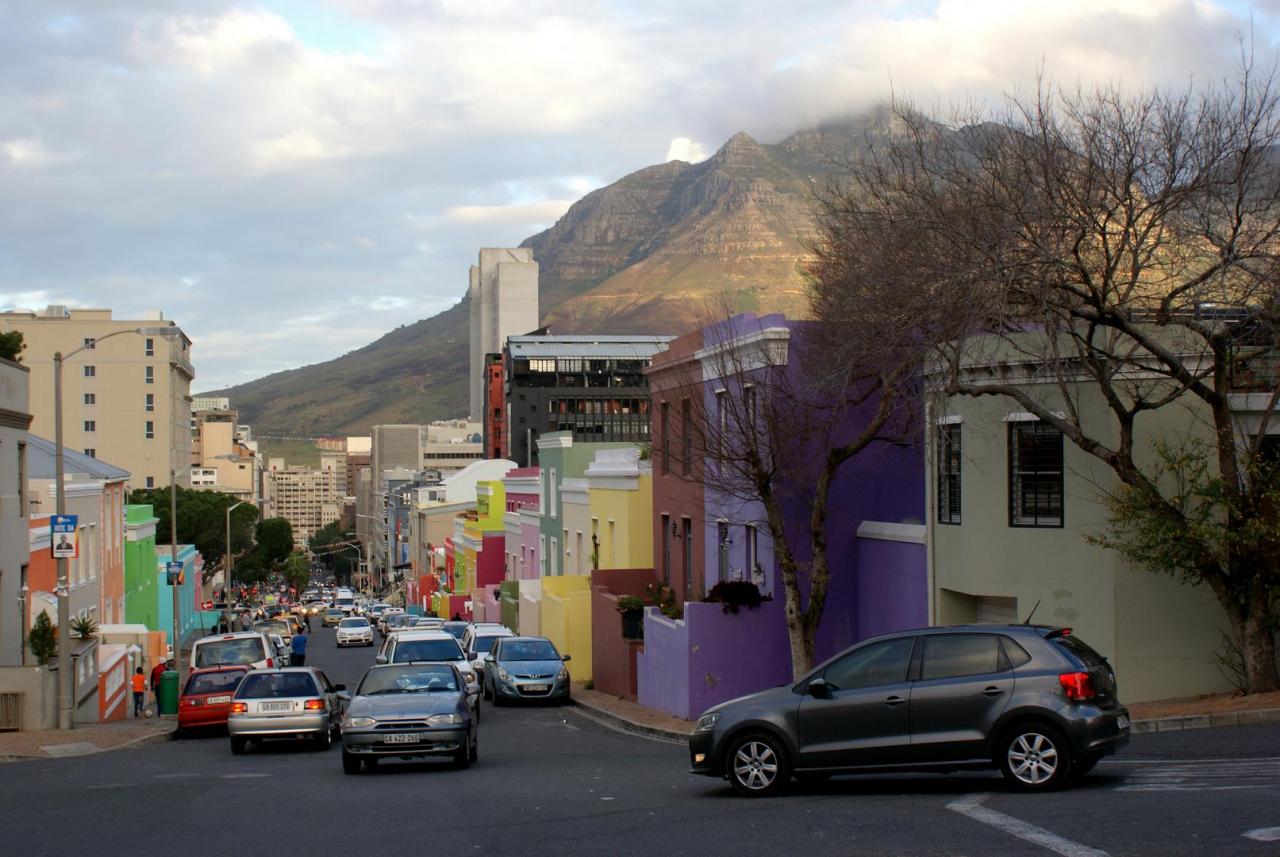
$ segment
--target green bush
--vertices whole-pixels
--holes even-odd
[[[32,629],[28,636],[28,646],[32,654],[42,666],[47,664],[58,655],[58,638],[57,629],[50,620],[47,613],[41,612],[37,617]]]

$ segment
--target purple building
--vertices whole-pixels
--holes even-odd
[[[791,659],[783,611],[785,594],[762,504],[717,475],[705,451],[715,443],[715,426],[729,423],[726,412],[756,414],[756,390],[771,389],[769,373],[786,373],[789,382],[803,381],[805,347],[816,331],[813,323],[789,321],[782,316],[745,314],[683,337],[655,358],[649,372],[655,418],[653,427],[655,564],[658,580],[668,580],[683,603],[683,617],[673,620],[651,607],[645,615],[644,649],[637,657],[637,701],[688,719],[716,703],[792,680]],[[858,641],[881,633],[928,624],[924,531],[924,458],[922,445],[874,444],[845,464],[830,492],[827,532],[831,580],[816,644],[815,663]],[[774,436],[793,438],[798,448],[781,451],[792,462],[780,491],[790,541],[803,568],[809,560],[807,532],[822,443],[775,428]],[[770,598],[757,608],[726,614],[721,604],[702,600],[717,582],[750,579]],[[845,414],[829,431],[836,441],[859,430],[877,405],[873,400]],[[710,426],[701,444],[693,442],[700,419]]]

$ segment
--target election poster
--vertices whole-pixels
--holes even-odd
[[[51,540],[52,556],[56,559],[73,559],[78,557],[78,516],[72,515],[53,515],[51,519]]]

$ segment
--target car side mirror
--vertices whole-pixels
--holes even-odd
[[[819,677],[811,680],[808,685],[807,689],[807,693],[815,698],[826,699],[831,697],[831,690],[825,679]]]
[[[380,654],[375,657],[375,663],[379,665],[385,665],[388,661],[388,657],[384,654]]]
[[[561,656],[562,663],[563,662],[569,662],[571,659],[571,655],[567,654],[565,654]]]
[[[333,686],[335,691],[345,691],[346,689],[345,684],[336,684]]]

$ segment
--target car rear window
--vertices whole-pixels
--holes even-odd
[[[1067,651],[1087,667],[1099,666],[1106,662],[1104,658],[1080,639],[1069,634],[1051,638],[1053,642]]]
[[[364,628],[369,626],[368,620],[361,618],[349,619],[341,620],[339,627],[344,628]]]
[[[309,673],[251,673],[245,677],[236,694],[237,699],[257,699],[317,696],[319,692]]]
[[[231,693],[246,673],[238,670],[224,672],[200,674],[191,676],[184,691],[184,695],[191,695],[225,693]]]
[[[491,652],[494,645],[503,635],[480,636],[478,635],[473,639],[472,646],[472,655],[480,655]]]
[[[451,661],[463,659],[461,650],[455,641],[451,639],[437,639],[435,640],[412,640],[399,642],[395,647],[393,662],[400,663],[414,661]]]
[[[264,660],[268,657],[261,638],[253,637],[208,642],[197,645],[194,667],[199,668],[227,665],[247,665]]]

